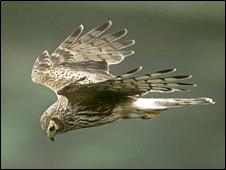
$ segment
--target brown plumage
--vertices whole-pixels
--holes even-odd
[[[187,87],[196,86],[192,84],[179,82],[176,81],[192,78],[190,75],[176,76],[165,76],[168,74],[175,72],[176,68],[158,71],[151,74],[147,74],[135,76],[141,69],[141,67],[134,69],[119,76],[115,76],[109,73],[109,65],[119,63],[126,57],[134,54],[134,51],[123,49],[134,44],[134,40],[117,41],[127,34],[127,30],[123,29],[113,33],[101,35],[111,27],[112,21],[107,22],[93,29],[87,33],[81,36],[84,27],[81,25],[65,39],[51,55],[45,50],[40,57],[39,56],[33,66],[31,78],[34,83],[43,85],[52,89],[58,95],[58,100],[44,112],[41,118],[41,126],[48,137],[53,141],[55,134],[66,132],[75,129],[92,127],[101,125],[125,118],[135,118],[150,119],[159,115],[160,111],[165,110],[169,108],[190,105],[215,103],[211,99],[207,98],[178,99],[180,98],[158,99],[139,97],[149,92],[164,92],[187,91]]]

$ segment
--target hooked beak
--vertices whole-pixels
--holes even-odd
[[[51,141],[54,141],[54,135],[53,135],[50,133],[48,133],[47,136]]]

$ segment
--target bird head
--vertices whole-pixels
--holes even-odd
[[[57,118],[53,118],[48,114],[43,114],[43,117],[42,115],[40,122],[41,120],[41,126],[47,137],[52,141],[54,141],[54,138],[56,134],[60,131],[60,122]]]
[[[45,132],[48,138],[52,141],[54,141],[54,136],[55,136],[58,129],[58,127],[54,120],[50,120]]]

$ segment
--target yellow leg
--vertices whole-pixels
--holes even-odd
[[[149,113],[146,114],[142,117],[140,118],[145,119],[151,119],[156,117],[160,115],[159,114],[154,112]]]

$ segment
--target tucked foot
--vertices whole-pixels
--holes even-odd
[[[158,114],[160,113],[150,112],[152,113],[148,113],[141,117],[141,119],[152,119],[160,115]]]

